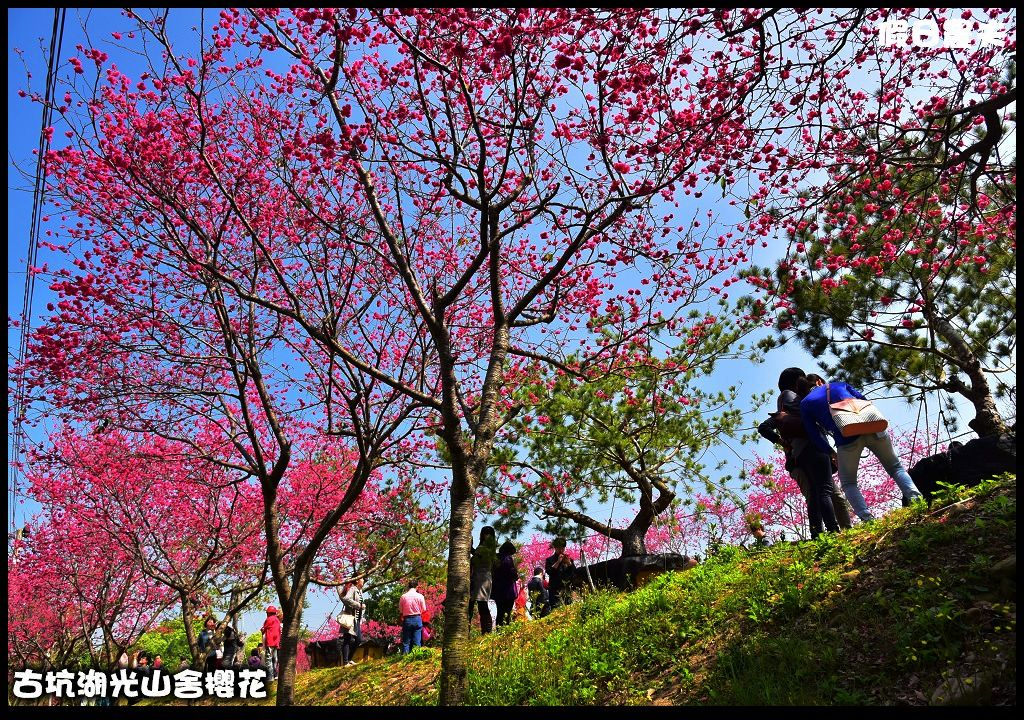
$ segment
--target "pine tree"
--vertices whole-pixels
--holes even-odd
[[[999,378],[1014,369],[1016,317],[1015,290],[1016,247],[1014,209],[1016,186],[990,183],[976,194],[969,188],[956,188],[929,170],[906,173],[894,167],[876,177],[851,177],[847,194],[816,210],[816,216],[791,236],[790,254],[772,269],[755,269],[749,277],[784,301],[775,322],[779,337],[766,344],[778,343],[793,333],[815,358],[827,353],[835,362],[822,364],[829,374],[861,386],[882,380],[908,395],[940,391],[963,396],[975,407],[975,418],[968,424],[980,435],[1005,431],[1006,424],[994,400],[1016,392]]]

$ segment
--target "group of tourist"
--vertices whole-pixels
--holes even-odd
[[[508,624],[516,614],[523,617],[543,616],[564,602],[564,588],[576,565],[565,552],[566,540],[557,536],[551,543],[553,554],[547,558],[544,568],[535,567],[533,576],[525,584],[515,561],[516,546],[508,539],[498,548],[496,534],[493,526],[484,526],[481,530],[478,545],[471,550],[471,601],[467,610],[471,619],[475,607],[478,611],[481,634],[490,633],[495,624],[499,627]],[[496,617],[492,618],[489,601],[495,602]]]
[[[832,406],[849,399],[866,400],[862,394],[844,382],[831,382],[797,368],[787,368],[779,375],[777,409],[757,429],[762,436],[784,449],[786,468],[797,483],[805,499],[811,537],[852,527],[847,502],[861,522],[873,519],[856,481],[862,450],[873,452],[909,503],[922,497],[896,454],[887,430],[845,436],[833,417]],[[566,553],[566,539],[557,536],[551,543],[552,553],[525,583],[515,560],[517,548],[509,539],[499,546],[494,527],[484,526],[470,556],[470,601],[467,611],[470,620],[477,610],[482,635],[517,618],[542,617],[565,602],[565,586],[575,570],[575,563]],[[271,678],[277,678],[281,625],[276,608],[270,605],[261,632],[264,640],[243,659],[244,641],[226,620],[218,625],[212,617],[207,619],[197,643],[207,671],[223,668],[265,668]],[[339,590],[340,604],[338,648],[343,665],[354,665],[353,654],[362,642],[361,628],[366,606],[362,595],[363,578],[345,583]],[[411,580],[397,605],[401,621],[401,653],[422,645],[424,634],[430,631],[429,609],[416,580]],[[122,656],[120,665],[145,675],[162,666],[162,658],[141,652]],[[838,471],[842,495],[832,477]],[[179,670],[189,667],[189,661],[182,658]],[[828,443],[828,436],[834,440],[835,452]],[[493,600],[497,612],[492,615],[490,604]]]
[[[276,678],[278,673],[278,653],[281,636],[281,623],[277,609],[273,606],[268,606],[266,619],[260,630],[263,638],[246,658],[244,654],[245,641],[235,627],[226,620],[218,624],[213,617],[207,617],[204,626],[197,639],[197,643],[204,670],[210,672],[219,669],[232,669],[236,671],[244,668],[265,670],[270,678]],[[186,669],[191,665],[187,659],[182,658],[178,670]]]
[[[863,449],[873,453],[902,492],[906,504],[921,498],[921,494],[896,454],[888,431],[845,433],[837,424],[833,408],[850,399],[865,401],[863,394],[844,382],[831,382],[795,367],[783,370],[778,379],[779,395],[775,412],[757,428],[762,436],[783,448],[786,468],[797,483],[806,503],[811,538],[851,527],[850,508],[863,523],[874,519],[856,482]],[[467,611],[470,621],[477,610],[482,635],[517,618],[543,617],[566,601],[566,584],[575,571],[575,563],[566,553],[566,539],[557,536],[551,543],[552,553],[525,583],[515,560],[517,548],[509,539],[499,546],[493,526],[482,527],[478,544],[470,551],[470,601]],[[273,680],[277,678],[282,625],[276,608],[269,605],[261,631],[263,641],[244,657],[244,640],[227,620],[218,624],[212,616],[207,618],[196,642],[207,673],[217,669],[264,669]],[[338,591],[340,603],[338,649],[343,665],[355,665],[353,654],[362,642],[362,624],[366,607],[362,592],[364,580],[360,578],[345,583]],[[406,654],[421,646],[431,621],[425,597],[418,590],[418,580],[410,580],[398,604],[401,626],[401,652]],[[162,656],[140,651],[121,655],[117,666],[141,677],[164,667]],[[182,657],[176,671],[190,668],[190,660]],[[763,544],[764,530],[758,526],[758,544]],[[832,478],[837,472],[842,494]],[[493,601],[497,610],[493,617],[489,603]],[[829,436],[834,441],[835,451],[828,442]]]
[[[480,608],[481,633],[491,632],[493,624],[488,602],[493,599],[497,608],[496,625],[501,626],[510,622],[517,607],[526,618],[532,612],[539,617],[563,603],[563,586],[576,565],[565,552],[566,542],[562,537],[552,541],[553,554],[547,559],[545,568],[535,568],[533,577],[524,585],[515,561],[516,547],[508,540],[498,549],[494,527],[487,526],[481,530],[480,543],[471,553],[472,576],[470,618],[473,604]],[[228,667],[237,670],[243,667],[266,669],[270,678],[278,677],[278,654],[281,636],[281,623],[276,607],[268,606],[266,619],[260,630],[264,640],[243,659],[244,642],[233,626],[224,621],[219,624],[209,616],[196,642],[207,672]],[[362,641],[362,624],[366,607],[362,593],[364,580],[360,578],[345,583],[338,591],[342,610],[337,619],[339,625],[338,650],[343,666],[355,665],[354,653]],[[418,591],[418,580],[411,580],[399,601],[399,613],[402,622],[401,651],[406,654],[422,644],[426,633],[430,632],[430,616],[425,597]],[[130,667],[146,667],[148,659],[143,652],[138,662],[133,656]],[[189,661],[182,658],[180,669],[189,668]],[[157,656],[155,663],[159,668],[161,661]]]
[[[856,482],[862,450],[873,452],[909,503],[922,497],[897,455],[887,430],[845,435],[834,419],[832,407],[849,399],[866,400],[861,393],[844,382],[831,382],[797,368],[787,368],[779,375],[777,408],[757,429],[762,436],[783,448],[787,468],[805,498],[811,538],[851,527],[849,507],[863,523],[873,517]],[[470,601],[467,611],[470,621],[477,610],[482,635],[517,618],[543,617],[566,601],[565,587],[575,570],[575,563],[566,553],[566,539],[557,536],[551,543],[552,553],[525,583],[515,560],[517,548],[509,539],[499,546],[494,527],[484,526],[470,556]],[[270,605],[261,632],[264,640],[243,659],[244,641],[231,624],[208,618],[197,642],[207,671],[223,668],[263,668],[271,678],[277,678],[281,625],[276,608]],[[353,654],[362,642],[361,628],[366,606],[362,592],[363,578],[347,582],[338,590],[340,603],[338,649],[343,665],[355,665]],[[415,579],[410,581],[398,604],[401,626],[401,652],[406,654],[420,645],[431,628],[428,607]],[[162,657],[141,652],[121,656],[119,666],[143,675],[163,666]],[[179,670],[189,668],[189,660],[181,659]],[[838,471],[842,495],[832,477]],[[497,612],[492,616],[490,604],[493,600]],[[828,436],[835,442],[835,452],[829,444]]]
[[[506,625],[516,618],[542,617],[565,602],[565,585],[575,569],[575,563],[565,552],[566,540],[557,536],[550,545],[554,553],[545,560],[545,567],[536,567],[531,578],[525,584],[515,559],[517,549],[511,541],[505,541],[499,548],[495,530],[491,525],[481,528],[479,543],[470,552],[471,579],[470,584],[470,602],[466,612],[471,621],[475,608],[479,614],[480,629],[482,634],[490,633],[495,626],[500,627]],[[399,613],[402,622],[401,651],[404,655],[422,645],[423,633],[429,629],[428,607],[424,597],[418,590],[418,580],[411,580],[399,601]],[[490,605],[493,600],[496,611],[492,617]]]
[[[870,521],[873,517],[857,484],[857,477],[862,451],[867,449],[878,458],[887,473],[897,485],[908,503],[922,498],[921,494],[897,456],[887,430],[854,434],[846,433],[837,425],[834,408],[850,400],[867,400],[860,392],[844,382],[830,382],[815,374],[807,374],[800,368],[790,367],[781,372],[778,382],[779,394],[776,411],[757,428],[761,435],[784,449],[786,469],[796,481],[806,501],[811,539],[826,531],[833,532],[852,526],[846,500],[862,523]],[[846,501],[842,498],[832,478],[837,471]],[[827,437],[834,439],[835,452],[829,444]]]

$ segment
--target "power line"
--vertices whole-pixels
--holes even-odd
[[[23,304],[20,322],[20,337],[15,367],[19,368],[14,395],[12,448],[9,471],[9,487],[12,529],[16,524],[16,509],[18,492],[19,467],[25,443],[24,420],[25,408],[25,374],[20,369],[26,357],[31,326],[35,275],[31,269],[36,266],[45,193],[46,161],[49,145],[47,130],[51,123],[59,62],[62,49],[66,9],[56,8],[54,14],[40,131],[33,197],[33,207],[30,221]]]

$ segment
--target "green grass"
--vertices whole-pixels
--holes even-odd
[[[1015,703],[1015,581],[993,576],[992,567],[1015,552],[1016,478],[1005,476],[972,489],[944,488],[939,502],[896,511],[875,522],[799,544],[780,544],[756,552],[728,547],[690,572],[664,574],[634,593],[595,592],[541,620],[515,623],[473,642],[469,667],[469,703],[481,705],[697,704],[749,705],[926,704],[946,672],[983,677],[991,684],[991,703]],[[424,647],[405,658],[393,657],[356,666],[306,672],[296,680],[296,701],[300,704],[337,705],[436,704],[440,651]]]
[[[964,614],[974,601],[998,592],[988,573],[993,562],[1015,552],[1015,479],[1009,478],[970,490],[948,489],[943,501],[969,507],[963,513],[946,515],[937,504],[896,511],[876,522],[811,542],[777,545],[754,554],[730,548],[691,572],[665,575],[633,594],[594,592],[563,612],[548,632],[532,638],[512,629],[506,637],[486,639],[470,674],[470,702],[477,704],[535,704],[648,703],[659,697],[674,703],[785,705],[915,702],[970,650],[974,665],[985,665],[984,654],[997,641],[985,635],[1003,633],[1011,642],[1015,635],[1015,598],[993,612],[1002,615],[1002,630],[990,633],[964,622]],[[1004,641],[999,650],[1015,670],[1015,647]]]

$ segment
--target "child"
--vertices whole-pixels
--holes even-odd
[[[528,607],[529,595],[527,587],[520,579],[516,582],[517,590],[513,614],[513,619],[523,619],[527,620],[532,619]]]
[[[429,610],[425,610],[421,615],[423,625],[422,636],[422,641],[425,645],[429,641],[432,636],[432,626],[431,624],[432,616]]]

